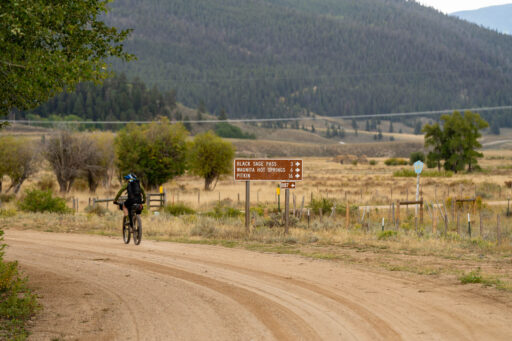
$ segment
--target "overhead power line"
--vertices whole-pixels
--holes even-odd
[[[486,112],[512,110],[512,105],[510,106],[484,107],[471,108],[453,109],[430,111],[422,111],[402,113],[370,114],[354,115],[332,116],[322,116],[322,118],[314,117],[296,117],[274,118],[243,119],[211,120],[195,120],[169,121],[172,123],[193,123],[197,124],[210,123],[219,123],[223,122],[232,123],[269,122],[298,121],[306,121],[328,119],[353,119],[376,118],[405,117],[427,116],[451,113],[455,111],[464,112],[464,111],[481,112]],[[133,123],[138,124],[148,124],[158,121],[59,121],[37,120],[6,120],[6,122],[24,124],[114,124],[112,125]]]
[[[199,83],[244,82],[250,82],[259,81],[263,82],[282,81],[292,80],[295,81],[313,81],[332,80],[348,78],[392,76],[399,75],[417,75],[440,74],[446,75],[451,74],[460,74],[466,72],[471,73],[477,71],[477,69],[471,69],[468,68],[456,71],[447,69],[445,70],[421,70],[399,71],[377,72],[354,72],[338,73],[334,75],[296,76],[266,76],[264,77],[248,75],[245,77],[222,77],[176,78],[156,78],[147,80],[148,83]]]

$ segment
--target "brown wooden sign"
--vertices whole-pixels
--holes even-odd
[[[302,169],[303,161],[296,159],[234,159],[234,177],[235,181],[302,181]]]
[[[295,189],[296,187],[296,186],[295,182],[281,182],[280,187],[282,189]]]

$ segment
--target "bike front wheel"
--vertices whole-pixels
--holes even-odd
[[[135,245],[139,245],[141,241],[142,237],[142,224],[141,219],[139,215],[136,215],[134,218],[133,237],[133,238]]]
[[[123,240],[125,244],[128,244],[130,241],[131,234],[130,229],[129,217],[125,216],[123,219],[123,226],[122,228]]]

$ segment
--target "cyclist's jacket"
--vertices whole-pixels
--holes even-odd
[[[130,198],[130,194],[131,194],[128,188],[129,185],[130,187],[130,182],[126,182],[128,183],[124,184],[117,194],[114,200],[114,201],[118,201],[119,197],[121,196],[123,192],[127,191],[128,193],[129,200],[131,200],[135,202],[139,200],[136,200],[141,198]],[[139,203],[145,203],[146,201],[146,195],[145,191],[143,187],[139,182],[138,184],[138,180],[134,180],[134,182],[136,181],[140,190],[141,193],[140,194],[142,197],[142,202]]]

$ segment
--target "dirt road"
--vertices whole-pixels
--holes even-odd
[[[493,289],[482,289],[478,286],[464,286],[443,279],[434,281],[424,277],[366,269],[338,262],[311,260],[296,256],[268,254],[210,246],[177,244],[143,240],[140,246],[124,245],[120,238],[7,230],[5,240],[10,245],[6,254],[7,259],[18,260],[22,269],[28,274],[44,308],[33,324],[31,340],[71,339],[94,340],[377,340],[510,340],[512,333],[512,302],[493,294]]]

